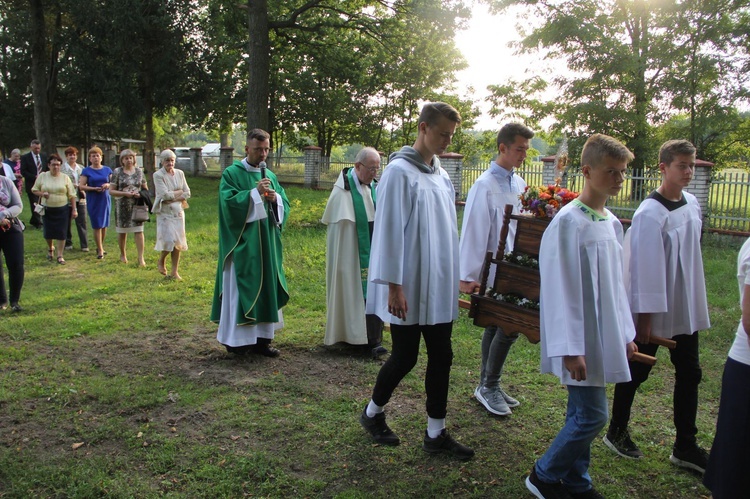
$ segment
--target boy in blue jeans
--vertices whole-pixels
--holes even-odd
[[[596,134],[587,140],[582,152],[581,168],[585,181],[584,188],[578,198],[559,211],[542,236],[539,264],[543,283],[540,296],[541,366],[543,373],[554,373],[568,389],[566,422],[547,451],[535,464],[526,482],[527,489],[539,498],[603,498],[594,488],[588,472],[591,444],[607,423],[608,415],[606,384],[630,380],[628,360],[636,350],[634,342],[635,331],[623,282],[622,224],[605,206],[608,197],[617,194],[622,187],[628,163],[633,159],[632,153],[620,142],[606,135]]]

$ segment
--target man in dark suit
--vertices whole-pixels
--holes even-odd
[[[21,156],[21,173],[24,179],[25,189],[29,200],[29,204],[31,211],[31,217],[30,224],[37,228],[41,228],[42,225],[41,216],[34,211],[34,205],[38,202],[38,198],[32,192],[32,188],[38,175],[42,172],[48,170],[47,163],[47,155],[41,152],[41,142],[37,139],[33,139],[30,145],[30,152]]]

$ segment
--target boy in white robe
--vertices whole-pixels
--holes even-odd
[[[588,471],[591,443],[608,422],[606,383],[629,381],[628,360],[636,350],[633,340],[635,333],[623,283],[622,226],[618,220],[605,206],[606,200],[620,191],[628,162],[633,159],[632,153],[618,141],[605,135],[596,134],[588,139],[582,151],[581,170],[586,182],[580,196],[560,210],[543,234],[540,250],[540,271],[543,278],[540,299],[541,363],[542,373],[554,373],[568,389],[568,400],[565,424],[543,456],[536,462],[526,482],[527,489],[539,498],[562,497],[598,498],[602,497],[593,487]]]
[[[376,442],[383,445],[399,445],[400,439],[386,424],[384,407],[400,382],[417,363],[421,338],[424,337],[428,358],[425,379],[427,426],[422,448],[427,453],[447,453],[461,460],[468,460],[475,454],[472,449],[457,442],[445,429],[450,371],[453,357],[451,339],[453,321],[458,317],[458,288],[459,274],[457,222],[455,208],[455,192],[447,173],[440,166],[438,156],[447,149],[460,119],[459,112],[446,103],[427,103],[420,113],[417,140],[412,147],[406,146],[391,155],[378,186],[378,208],[376,212],[370,259],[366,312],[376,314],[391,325],[392,354],[380,369],[371,398],[360,416],[360,423]]]
[[[661,146],[659,156],[662,184],[642,202],[634,215],[632,225],[626,237],[626,279],[631,309],[635,317],[639,352],[654,356],[659,346],[649,343],[650,336],[672,339],[678,344],[670,353],[670,359],[675,367],[674,414],[676,437],[670,461],[678,466],[704,472],[709,455],[696,444],[696,419],[698,400],[698,385],[702,376],[699,360],[698,331],[710,327],[700,243],[702,222],[700,206],[694,196],[684,191],[692,179],[695,165],[695,147],[686,140],[670,140]],[[611,423],[603,442],[622,457],[639,458],[644,455],[630,438],[628,427],[632,403],[637,389],[648,377],[652,366],[631,362],[632,381],[615,386]]]
[[[460,291],[466,293],[477,293],[480,283],[482,266],[487,252],[496,253],[506,205],[512,204],[514,213],[519,213],[521,208],[519,195],[524,192],[527,183],[515,171],[525,160],[530,141],[534,134],[532,130],[520,123],[510,123],[503,126],[497,136],[498,155],[487,170],[480,175],[469,191],[465,207],[459,248],[460,258]],[[506,335],[500,327],[490,326],[483,331],[481,347],[481,368],[480,381],[474,392],[475,398],[492,414],[503,416],[512,414],[511,408],[519,406],[520,402],[506,393],[500,385],[503,366],[513,344],[518,339],[518,334]],[[513,252],[516,222],[511,220],[506,245],[506,252]],[[494,282],[495,266],[490,271],[489,282]]]

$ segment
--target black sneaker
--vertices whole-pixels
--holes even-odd
[[[525,483],[527,488],[533,495],[539,499],[569,499],[572,497],[563,484],[559,482],[555,483],[550,483],[542,482],[538,477],[534,466],[531,471],[530,475],[526,478]]]
[[[698,472],[704,475],[708,459],[708,453],[697,445],[686,451],[681,451],[674,447],[671,457],[670,455],[670,461],[677,466],[680,467],[693,470]]]
[[[623,430],[615,430],[610,427],[603,439],[604,444],[610,449],[619,455],[626,458],[633,459],[638,459],[644,456],[642,452],[631,439],[627,428]]]
[[[385,420],[385,413],[380,413],[371,418],[366,415],[366,406],[360,417],[360,422],[364,429],[372,436],[376,443],[383,445],[395,446],[400,444],[400,439],[388,426]]]
[[[444,428],[437,438],[430,438],[426,432],[423,443],[423,451],[430,453],[448,453],[460,460],[470,460],[475,454],[474,450],[458,442],[449,435]]]
[[[389,354],[388,350],[380,344],[376,344],[378,345],[368,346],[369,347],[372,359],[376,360]]]
[[[577,493],[569,492],[569,495],[574,499],[604,499],[604,496],[600,493],[593,487],[584,492]]]

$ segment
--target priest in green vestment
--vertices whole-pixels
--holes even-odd
[[[211,316],[211,321],[219,323],[217,339],[230,352],[238,354],[255,353],[271,357],[279,356],[279,350],[270,346],[276,330],[283,327],[282,307],[287,303],[289,296],[283,266],[282,245],[280,235],[289,213],[290,204],[284,190],[274,173],[265,169],[265,160],[270,150],[270,136],[264,130],[254,129],[248,133],[245,149],[246,158],[236,161],[224,170],[219,189],[219,256]]]

